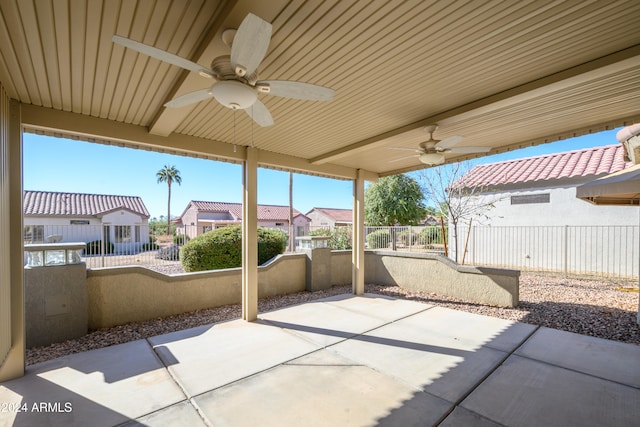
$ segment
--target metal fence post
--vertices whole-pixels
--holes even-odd
[[[568,276],[568,250],[569,252],[568,243],[568,231],[569,225],[565,225],[564,230],[564,270],[565,276]]]

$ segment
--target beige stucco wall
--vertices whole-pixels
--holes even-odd
[[[519,272],[514,270],[461,266],[444,257],[430,254],[385,252],[381,251],[367,251],[365,261],[365,280],[366,284],[397,285],[405,289],[428,292],[455,297],[470,302],[498,306],[513,307],[518,305],[519,297]],[[332,259],[332,284],[351,284],[351,251],[334,251]]]
[[[511,270],[458,265],[449,259],[438,255],[410,253],[399,255],[392,252],[380,252],[370,253],[366,260],[368,265],[367,272],[375,271],[375,284],[396,285],[406,289],[429,292],[457,298],[469,302],[495,306],[514,307],[518,305],[519,297],[519,271]]]
[[[89,317],[89,328],[94,329],[178,314],[195,310],[241,303],[241,268],[167,276],[141,267],[117,267],[89,270],[87,274]],[[469,302],[509,307],[517,305],[519,271],[482,268],[457,265],[446,258],[427,254],[399,254],[391,252],[368,251],[366,255],[365,282],[374,284],[397,285],[407,289],[429,292],[456,297]],[[258,269],[259,298],[281,295],[304,291],[306,284],[306,254],[284,254]],[[331,284],[336,285],[352,284],[351,251],[333,251],[331,258]]]
[[[196,310],[231,304],[238,304],[241,300],[241,268],[167,276],[141,267],[114,267],[87,271],[87,279],[89,315],[89,328],[94,329],[178,314]],[[302,254],[288,254],[279,256],[268,264],[258,268],[259,294],[260,298],[303,291],[305,287],[306,257]]]

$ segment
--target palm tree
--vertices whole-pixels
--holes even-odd
[[[171,219],[170,214],[171,192],[171,186],[173,182],[181,184],[181,180],[180,171],[173,166],[165,165],[162,169],[158,171],[156,175],[158,183],[166,182],[168,186],[167,226],[167,235],[171,234],[170,223]]]

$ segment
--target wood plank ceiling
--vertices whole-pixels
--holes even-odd
[[[76,114],[79,121],[88,116],[146,128],[151,134],[192,136],[201,140],[257,147],[265,151],[297,157],[311,164],[333,164],[385,175],[424,167],[416,157],[393,161],[408,154],[389,147],[415,147],[428,136],[422,127],[436,122],[440,126],[435,135],[440,140],[456,134],[466,137],[461,145],[492,147],[492,153],[620,126],[640,120],[640,2],[633,0],[533,1],[315,0],[226,1],[222,0],[68,0],[1,0],[0,5],[0,81],[8,94],[22,103]],[[212,81],[111,43],[114,33],[163,49],[205,65],[229,51],[219,36],[225,28],[236,28],[249,11],[272,23],[273,33],[268,52],[258,71],[261,79],[299,80],[334,88],[337,94],[332,102],[315,102],[260,96],[274,117],[275,125],[264,129],[254,125],[245,113],[228,110],[213,100],[178,109],[166,109],[163,104],[181,94],[209,86]],[[462,160],[470,155],[447,155],[447,161]]]

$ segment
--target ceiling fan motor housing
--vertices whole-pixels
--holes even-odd
[[[210,92],[219,103],[226,107],[234,110],[247,108],[254,104],[257,99],[257,90],[253,87],[234,80],[223,80],[213,85]]]

